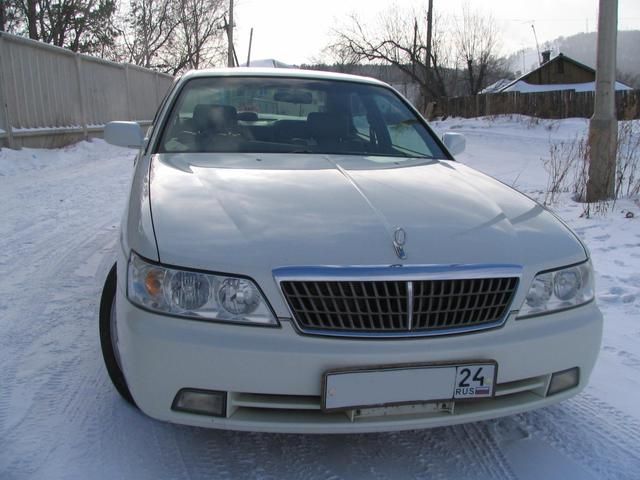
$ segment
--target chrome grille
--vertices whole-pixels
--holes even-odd
[[[503,318],[515,292],[518,282],[517,278],[482,278],[480,279],[441,280],[413,282],[414,293],[413,304],[413,329],[418,330],[446,329],[471,325],[482,325],[495,322]]]
[[[518,285],[518,277],[447,279],[430,280],[340,281],[281,281],[281,288],[298,325],[303,330],[312,333],[322,331],[357,334],[389,334],[393,335],[441,333],[488,328],[502,322],[505,317]]]
[[[282,288],[293,312],[301,327],[310,328],[368,331],[393,331],[407,328],[408,299],[406,282],[388,281],[355,282],[351,281],[322,282],[316,281],[292,281],[282,283]]]

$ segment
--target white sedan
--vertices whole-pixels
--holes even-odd
[[[424,428],[493,418],[544,406],[572,397],[586,386],[598,354],[602,333],[602,316],[594,300],[593,274],[587,249],[567,226],[542,206],[508,186],[456,162],[452,156],[465,148],[462,136],[446,133],[441,142],[414,108],[387,84],[369,78],[289,69],[224,69],[188,73],[176,82],[160,108],[146,139],[135,122],[111,122],[104,135],[111,143],[140,149],[121,231],[117,263],[105,282],[100,311],[101,344],[109,376],[123,397],[151,417],[175,423],[236,430],[312,433],[346,433]]]

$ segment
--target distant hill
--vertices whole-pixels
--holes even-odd
[[[618,79],[636,88],[640,88],[640,30],[618,31],[617,57]],[[597,39],[595,31],[590,33],[581,33],[566,37],[560,37],[550,42],[546,42],[540,45],[541,50],[552,49],[552,56],[562,53],[594,68],[596,64],[596,51]],[[537,66],[537,53],[534,47],[523,51],[515,52],[507,57],[508,64],[513,72],[520,72],[525,73]],[[523,72],[523,56],[525,68]]]

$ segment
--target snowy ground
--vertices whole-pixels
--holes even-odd
[[[600,359],[587,392],[560,405],[504,419],[454,427],[404,433],[336,436],[307,436],[234,433],[177,426],[150,420],[124,403],[111,387],[100,357],[96,317],[100,286],[114,257],[117,229],[131,173],[132,154],[97,140],[60,150],[0,151],[0,427],[0,479],[98,479],[301,478],[572,479],[640,479],[640,206],[637,200],[620,201],[608,217],[580,218],[582,207],[563,196],[555,208],[586,241],[592,252],[597,275],[598,300],[607,320]],[[468,150],[458,159],[540,198],[547,183],[541,160],[548,155],[550,141],[570,139],[586,130],[585,120],[534,123],[520,118],[493,120],[451,120],[433,124],[438,131],[455,130],[467,135]],[[635,218],[624,218],[627,211],[635,212]]]

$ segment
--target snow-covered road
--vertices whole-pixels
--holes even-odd
[[[600,361],[585,393],[560,405],[512,417],[454,427],[390,434],[326,436],[236,433],[177,426],[151,420],[124,403],[111,386],[101,360],[97,330],[97,306],[102,282],[114,258],[118,226],[130,179],[133,154],[98,140],[59,150],[0,151],[0,479],[113,479],[287,478],[564,479],[640,479],[640,205],[632,200],[619,202],[614,212],[604,218],[580,218],[582,207],[563,197],[556,209],[589,244],[598,274],[598,299],[607,319]],[[452,128],[468,135],[468,153],[459,156],[462,161],[536,195],[546,184],[541,158],[548,156],[549,139],[570,138],[587,127],[583,120],[531,124],[519,120],[452,120],[434,125],[441,131]],[[636,213],[634,218],[625,218],[626,210]]]

